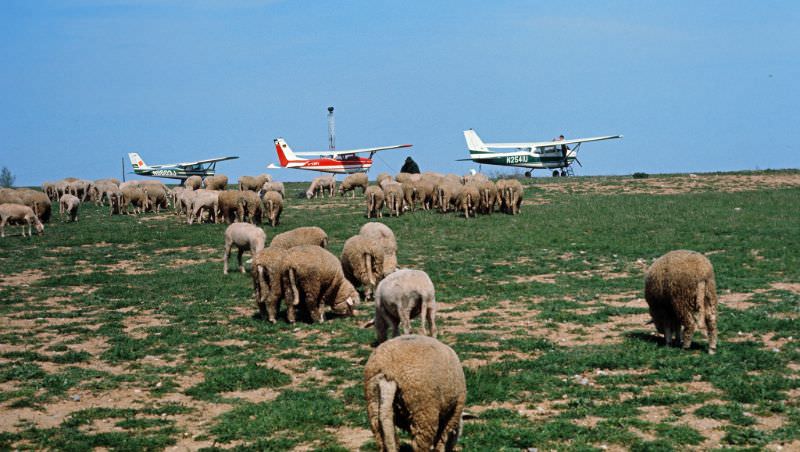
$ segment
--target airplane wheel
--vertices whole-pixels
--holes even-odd
[[[528,171],[524,173],[525,175],[525,177],[530,178],[532,177],[532,172],[530,171]]]
[[[559,177],[560,174],[558,170],[555,170],[552,172],[552,176],[555,177]]]
[[[562,169],[560,176],[562,177],[566,177],[567,175],[566,171],[563,171]]]

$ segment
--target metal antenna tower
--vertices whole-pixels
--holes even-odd
[[[335,151],[335,127],[334,110],[334,106],[329,106],[328,109],[328,133],[329,151]]]

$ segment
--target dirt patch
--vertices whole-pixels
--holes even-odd
[[[373,437],[372,432],[368,429],[360,428],[342,427],[336,430],[326,429],[331,433],[336,435],[339,443],[343,445],[346,449],[354,451],[359,449]]]
[[[36,282],[46,278],[47,276],[42,270],[36,269],[32,269],[0,277],[0,285],[18,287],[27,287]]]
[[[719,296],[719,303],[724,306],[730,308],[742,311],[746,310],[754,306],[755,304],[748,301],[753,297],[754,293],[730,293]]]
[[[774,283],[770,285],[773,288],[779,290],[787,291],[796,294],[800,294],[800,283]]]

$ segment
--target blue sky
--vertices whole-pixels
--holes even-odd
[[[338,149],[413,142],[411,154],[423,170],[464,173],[477,165],[454,160],[467,156],[462,130],[474,127],[486,142],[547,140],[563,132],[567,137],[624,134],[625,139],[585,145],[578,175],[708,171],[797,167],[800,136],[800,2],[707,1],[553,2],[509,1],[231,1],[93,0],[54,1],[4,0],[0,5],[0,162],[12,169],[20,186],[70,176],[88,178],[119,177],[121,157],[135,150],[150,164],[238,154],[241,159],[220,164],[218,169],[232,177],[262,172],[275,158],[272,139],[282,135],[296,151],[324,150],[327,145],[326,106],[336,106]],[[399,171],[407,150],[381,152],[372,172]],[[291,170],[271,171],[279,181],[307,180],[317,174]]]

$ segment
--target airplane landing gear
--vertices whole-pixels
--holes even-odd
[[[567,174],[566,170],[562,170],[560,174],[561,177],[566,177],[567,175]]]
[[[552,175],[552,177],[559,177],[560,175],[559,171],[557,170],[553,170]]]
[[[524,174],[526,178],[531,178],[533,173],[532,171],[526,171]]]

